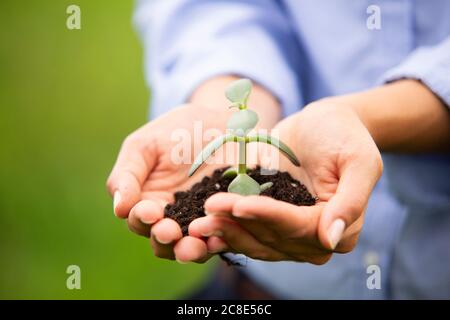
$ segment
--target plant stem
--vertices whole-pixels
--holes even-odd
[[[246,142],[244,141],[239,141],[239,156],[238,173],[241,174],[246,174]]]

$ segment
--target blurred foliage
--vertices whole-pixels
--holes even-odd
[[[1,0],[0,5],[0,224],[0,298],[68,299],[145,298],[175,298],[187,292],[204,278],[207,266],[181,265],[153,257],[148,241],[129,232],[125,223],[115,218],[112,209],[112,202],[105,190],[105,181],[124,137],[146,121],[149,95],[143,77],[142,50],[131,21],[133,1],[91,1],[39,0],[29,1]],[[67,30],[66,25],[66,8],[70,3],[81,6],[81,30]],[[66,267],[72,263],[81,267],[81,290],[67,290],[66,285]]]

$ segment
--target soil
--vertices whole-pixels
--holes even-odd
[[[205,215],[203,206],[207,198],[216,193],[221,192],[226,192],[229,185],[233,178],[222,177],[222,173],[228,168],[216,169],[211,176],[205,177],[199,182],[193,185],[190,190],[175,193],[175,203],[169,204],[165,207],[165,217],[171,218],[177,222],[181,227],[184,236],[188,235],[188,227],[191,221]],[[303,206],[310,206],[315,204],[315,199],[301,182],[295,179],[287,172],[277,172],[272,175],[261,175],[260,167],[256,167],[247,173],[260,184],[271,181],[274,184],[260,195],[267,196],[296,205]]]

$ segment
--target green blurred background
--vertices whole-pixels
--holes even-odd
[[[143,77],[142,48],[131,22],[134,1],[83,0],[74,1],[56,0],[35,0],[31,1],[1,0],[0,5],[0,233],[0,298],[123,299],[176,298],[199,285],[207,272],[208,266],[178,264],[153,257],[148,241],[129,232],[125,223],[115,218],[112,209],[112,202],[105,190],[105,180],[113,164],[121,142],[126,135],[145,122],[147,117],[149,96]],[[66,25],[66,7],[75,3],[81,7],[81,30],[67,30]],[[81,290],[67,290],[66,285],[66,267],[73,264],[81,267]]]

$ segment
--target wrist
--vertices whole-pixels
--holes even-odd
[[[415,80],[400,80],[390,84],[357,93],[323,99],[339,108],[346,108],[355,113],[369,132],[379,148],[385,151],[408,152],[439,151],[448,148],[450,135],[449,112],[440,99],[435,95],[424,85],[420,82]]]
[[[325,98],[320,101],[336,108],[345,110],[345,112],[350,112],[356,115],[361,122],[366,128],[368,130],[372,137],[376,136],[376,129],[374,126],[371,116],[369,112],[371,99],[367,90],[363,92],[354,93],[346,95]]]

